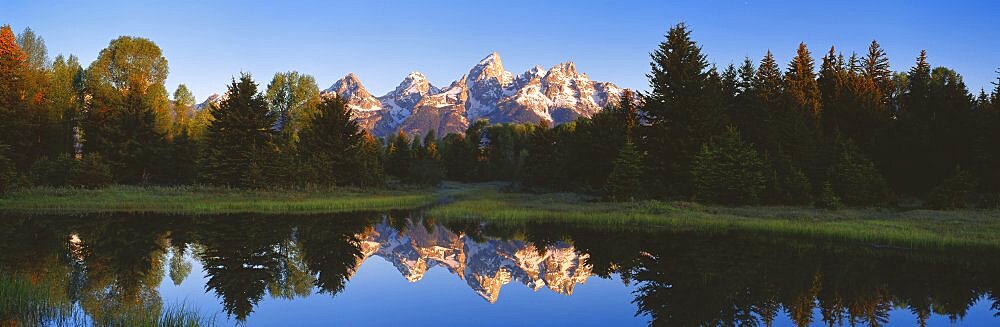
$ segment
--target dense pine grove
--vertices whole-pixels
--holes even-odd
[[[735,205],[756,204],[880,206],[921,203],[930,208],[1000,207],[1000,78],[993,89],[970,93],[957,71],[931,65],[927,52],[921,52],[907,72],[892,72],[885,52],[875,40],[863,53],[846,54],[831,46],[817,61],[807,44],[800,44],[788,65],[778,64],[770,51],[761,59],[746,58],[737,66],[715,67],[692,37],[692,32],[684,23],[674,26],[650,55],[649,93],[625,92],[617,103],[594,115],[556,126],[472,122],[464,134],[397,135],[379,140],[359,127],[342,98],[321,96],[313,77],[295,72],[277,73],[263,91],[251,75],[243,73],[228,86],[228,99],[196,111],[194,95],[182,84],[171,95],[164,85],[169,68],[160,48],[149,39],[124,36],[111,41],[94,62],[84,68],[75,56],[48,58],[44,40],[28,28],[16,36],[9,25],[0,28],[0,193],[32,185],[96,188],[111,184],[165,185],[198,184],[255,188],[329,186],[395,187],[401,184],[435,185],[444,180],[469,181],[507,180],[528,192],[568,191],[598,195],[607,200],[680,199]]]

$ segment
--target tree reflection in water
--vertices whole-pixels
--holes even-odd
[[[191,272],[191,259],[200,261],[207,279],[203,288],[216,296],[229,316],[246,321],[265,296],[290,300],[318,293],[336,297],[368,256],[377,255],[391,262],[410,280],[419,280],[425,270],[441,265],[460,277],[489,302],[495,301],[499,286],[516,281],[536,289],[544,286],[567,295],[588,277],[619,278],[633,291],[637,315],[648,319],[651,325],[691,326],[696,325],[768,325],[783,316],[800,325],[883,325],[889,322],[891,309],[906,308],[924,325],[934,314],[961,320],[977,300],[991,301],[993,313],[1000,312],[1000,254],[990,249],[902,249],[749,233],[702,233],[641,228],[600,228],[551,223],[498,224],[469,221],[438,223],[430,219],[409,219],[405,212],[311,216],[285,216],[233,215],[204,217],[141,215],[119,215],[76,217],[2,217],[0,227],[0,271],[45,288],[51,306],[66,311],[77,306],[97,323],[135,312],[158,314],[163,304],[157,288],[167,275],[178,286]],[[0,322],[16,321],[16,317],[0,317]]]

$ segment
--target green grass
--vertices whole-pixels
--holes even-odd
[[[438,190],[422,189],[398,191],[345,189],[324,189],[271,191],[200,187],[151,187],[115,186],[99,190],[52,188],[33,188],[19,191],[0,199],[0,212],[19,212],[39,214],[73,214],[119,212],[189,214],[257,213],[268,214],[307,214],[366,211],[406,210],[427,207],[443,199],[444,203],[425,209],[426,216],[444,219],[485,219],[497,222],[518,223],[531,220],[552,221],[626,228],[642,228],[657,227],[715,232],[742,230],[839,239],[905,247],[948,246],[974,246],[1000,248],[1000,210],[960,210],[948,211],[872,209],[844,209],[830,211],[804,207],[766,206],[744,207],[706,206],[688,202],[647,201],[627,203],[600,202],[593,198],[571,193],[528,194],[503,192],[504,183],[488,183],[472,184],[446,183]]]
[[[446,184],[442,192],[450,202],[427,210],[426,216],[444,219],[484,219],[501,222],[554,221],[610,227],[637,228],[659,227],[710,232],[751,231],[797,236],[829,238],[903,247],[977,247],[1000,248],[1000,210],[966,210],[944,211],[917,210],[901,211],[886,209],[844,209],[831,211],[802,207],[771,206],[739,207],[706,206],[688,202],[672,202],[650,201],[627,203],[609,203],[570,193],[531,194],[502,192],[501,184]]]
[[[242,190],[197,186],[165,187],[113,186],[104,189],[94,190],[63,188],[31,188],[17,191],[0,199],[0,212],[46,214],[73,214],[121,212],[130,213],[209,214],[241,213],[294,214],[328,213],[362,211],[378,211],[412,209],[432,204],[436,199],[434,191],[422,190],[398,191],[371,191],[352,189],[266,190]]]

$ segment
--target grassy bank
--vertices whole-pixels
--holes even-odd
[[[180,187],[157,187],[113,186],[104,189],[92,190],[61,188],[34,188],[17,191],[0,199],[0,212],[51,214],[68,214],[126,212],[138,212],[185,214],[263,213],[270,214],[327,213],[359,211],[381,211],[418,208],[433,203],[436,199],[436,193],[428,190],[398,191],[367,191],[347,189],[285,190],[278,191],[246,190],[190,186]]]
[[[726,232],[735,230],[768,232],[813,237],[824,237],[886,245],[909,247],[944,246],[974,246],[1000,248],[1000,210],[961,210],[949,211],[872,209],[845,209],[829,211],[804,207],[765,206],[749,207],[731,207],[707,206],[686,202],[647,201],[630,203],[609,203],[570,193],[534,194],[501,192],[500,184],[446,184],[442,191],[450,202],[429,209],[426,215],[441,219],[455,219],[478,218],[502,222],[522,222],[532,220],[552,221],[609,226],[647,228],[656,226],[714,232]]]

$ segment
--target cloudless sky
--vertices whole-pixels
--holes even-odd
[[[877,39],[887,51],[893,70],[908,70],[921,49],[927,49],[932,66],[950,66],[964,76],[970,90],[991,89],[1000,65],[1000,1],[551,1],[209,1],[136,1],[132,0],[92,1],[15,0],[5,2],[0,13],[0,24],[9,24],[18,32],[28,25],[45,39],[51,58],[58,54],[76,54],[86,67],[110,41],[121,34],[148,37],[162,48],[171,70],[166,84],[171,93],[179,82],[189,85],[199,102],[214,92],[223,92],[229,79],[243,71],[252,73],[263,88],[275,72],[294,70],[313,75],[322,89],[351,71],[357,73],[368,90],[377,96],[392,90],[409,71],[423,71],[435,86],[447,86],[489,53],[498,51],[507,70],[518,74],[537,64],[547,68],[569,59],[593,79],[612,82],[624,87],[648,90],[649,53],[657,46],[670,26],[684,20],[693,30],[693,35],[711,61],[721,66],[741,62],[746,55],[758,60],[770,48],[784,68],[800,41],[809,45],[817,64],[832,44],[847,55],[852,51],[864,52],[872,39]]]

